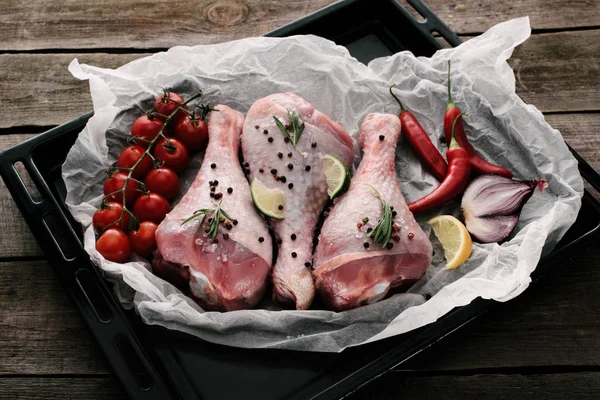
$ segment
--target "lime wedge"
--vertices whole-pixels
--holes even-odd
[[[254,204],[261,213],[274,219],[281,220],[285,218],[283,215],[283,208],[285,205],[286,201],[284,193],[278,189],[268,189],[258,178],[254,178],[251,184],[251,195]]]
[[[348,168],[336,157],[327,153],[323,159],[323,170],[328,188],[327,192],[330,198],[332,199],[344,193],[348,189],[350,182],[350,174]]]

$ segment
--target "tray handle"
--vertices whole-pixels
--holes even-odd
[[[51,265],[65,287],[70,292],[75,304],[115,374],[123,385],[123,388],[132,399],[156,400],[173,399],[135,334],[130,327],[124,312],[106,297],[110,290],[89,259],[78,238],[55,197],[31,158],[32,144],[26,142],[21,146],[0,153],[0,174],[40,246],[49,259],[61,260]],[[39,198],[33,199],[22,178],[14,166],[18,162],[22,163],[39,193]],[[55,224],[48,224],[48,216],[52,216]],[[64,246],[65,243],[76,243],[80,246]],[[48,233],[54,240],[47,240]]]
[[[462,41],[447,25],[420,0],[406,0],[418,13],[425,18],[425,21],[419,23],[425,27],[430,33],[437,32],[453,47],[460,45]]]

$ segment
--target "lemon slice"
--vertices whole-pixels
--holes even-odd
[[[457,219],[450,215],[441,215],[426,221],[432,228],[437,238],[442,244],[447,262],[446,269],[454,269],[461,265],[464,261],[468,259],[472,251],[472,241],[469,233],[464,225]]]
[[[254,178],[251,184],[251,196],[254,204],[261,213],[274,219],[281,220],[285,218],[283,215],[283,211],[286,201],[284,193],[278,189],[268,189],[258,178]]]
[[[330,198],[332,199],[344,193],[348,189],[350,181],[350,174],[348,169],[341,160],[334,156],[329,154],[326,154],[323,159],[323,170],[328,188],[327,192]]]

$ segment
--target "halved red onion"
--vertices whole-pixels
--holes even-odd
[[[522,207],[532,195],[537,186],[542,192],[548,185],[547,180],[540,180],[520,181],[497,175],[481,175],[472,181],[464,192],[461,205],[466,227],[474,239],[482,243],[500,242],[506,239],[514,229],[518,221]]]

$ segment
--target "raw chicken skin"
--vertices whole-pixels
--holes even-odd
[[[307,309],[311,304],[314,297],[314,284],[310,268],[312,264],[313,236],[320,213],[328,199],[326,182],[322,168],[322,159],[324,154],[331,154],[337,157],[346,165],[350,165],[354,157],[352,141],[347,132],[339,125],[317,110],[303,98],[291,93],[281,93],[268,96],[255,102],[248,112],[244,126],[242,138],[242,148],[244,159],[248,164],[250,178],[258,177],[267,187],[280,189],[286,196],[284,220],[272,220],[271,224],[279,243],[278,256],[273,269],[273,298],[278,304],[294,306],[298,309]],[[288,123],[288,111],[295,111],[304,120],[305,128],[296,146],[304,155],[294,148],[292,143],[284,141],[285,137],[275,123],[274,116],[278,117],[284,125]]]
[[[189,287],[202,306],[208,309],[229,311],[253,307],[262,297],[265,291],[272,261],[272,242],[266,222],[255,210],[251,198],[249,185],[240,167],[238,155],[241,134],[244,118],[242,114],[224,105],[217,105],[212,113],[208,124],[209,142],[202,166],[187,193],[159,226],[156,233],[156,238],[160,257],[156,257],[155,269],[162,272],[169,268],[189,269],[189,273],[171,274],[183,277],[189,276]],[[208,221],[195,233],[202,216],[181,224],[197,210],[207,208],[212,209],[220,202],[223,210],[238,222],[229,229],[223,225],[219,225],[216,244],[205,232]],[[222,199],[211,199],[209,181],[219,181],[214,193],[222,193]],[[228,193],[228,188],[233,188],[232,193]]]
[[[379,301],[386,296],[390,289],[412,283],[423,275],[432,260],[432,245],[408,209],[400,189],[395,168],[395,149],[400,134],[401,124],[397,116],[384,114],[370,114],[363,121],[361,127],[360,144],[364,151],[362,160],[351,182],[348,192],[336,200],[333,208],[324,222],[316,249],[314,274],[317,291],[327,306],[334,310],[340,311]],[[368,228],[374,228],[382,215],[382,203],[373,190],[365,184],[374,186],[397,214],[392,221],[401,229],[392,233],[392,249],[384,248],[366,236]],[[369,221],[363,224],[365,216]]]

